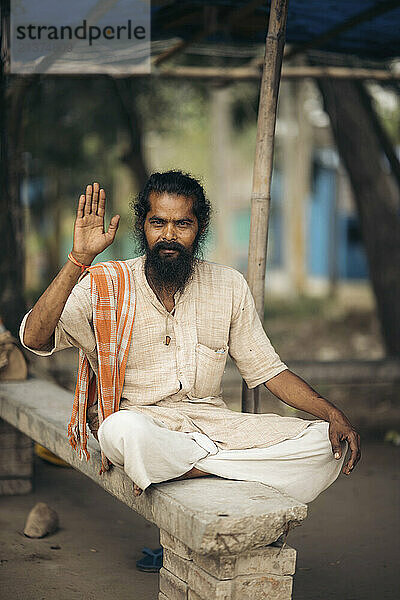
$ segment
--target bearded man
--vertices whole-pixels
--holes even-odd
[[[136,232],[143,251],[143,256],[123,261],[133,275],[136,298],[135,315],[118,409],[106,418],[101,413],[98,438],[102,452],[115,465],[122,467],[134,483],[134,493],[138,495],[153,483],[212,474],[224,478],[262,482],[307,504],[337,479],[341,468],[348,476],[360,458],[359,436],[343,413],[287,368],[274,350],[259,320],[249,288],[243,276],[237,270],[200,259],[210,220],[210,205],[199,182],[192,177],[179,171],[152,174],[135,202]],[[20,338],[25,347],[42,356],[73,346],[80,348],[97,376],[100,353],[95,333],[90,277],[80,277],[81,272],[115,239],[120,217],[116,215],[111,220],[108,231],[104,230],[105,191],[95,182],[80,196],[74,230],[73,249],[60,272],[21,323]],[[250,388],[263,384],[276,396],[287,404],[317,417],[314,421],[271,414],[245,414],[229,410],[221,397],[221,383],[228,352]],[[349,458],[343,467],[347,446],[350,450]]]

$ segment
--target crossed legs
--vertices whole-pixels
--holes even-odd
[[[284,441],[269,447],[243,450],[219,450],[209,438],[199,433],[186,433],[171,431],[153,418],[135,411],[125,410],[113,414],[102,423],[98,433],[100,446],[112,463],[123,468],[134,483],[134,494],[138,495],[152,483],[210,475],[239,480],[257,481],[275,488],[303,502],[310,502],[335,481],[339,474],[344,461],[346,446],[344,442],[342,457],[339,461],[334,459],[328,435],[328,422],[314,423],[293,439]]]

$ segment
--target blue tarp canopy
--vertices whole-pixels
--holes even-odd
[[[371,59],[386,59],[400,56],[400,1],[376,0],[289,0],[286,41],[288,44],[301,45],[309,42],[352,18],[375,9],[382,14],[369,15],[366,20],[354,25],[348,30],[318,45],[318,49],[331,52],[349,54]],[[242,0],[214,0],[210,2],[203,0],[152,0],[152,41],[176,37],[189,41],[213,22],[218,24],[210,33],[205,35],[201,40],[218,43],[265,43],[265,38],[270,1]],[[252,10],[242,18],[232,19],[234,12],[247,5],[251,6]]]

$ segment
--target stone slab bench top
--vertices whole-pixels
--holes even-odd
[[[0,382],[0,417],[95,481],[102,487],[134,510],[146,519],[177,538],[198,554],[237,554],[270,544],[286,531],[287,525],[296,526],[308,515],[306,505],[265,485],[255,482],[234,481],[213,477],[201,478],[153,485],[137,499],[133,496],[132,482],[121,469],[115,467],[103,475],[99,474],[101,464],[99,447],[92,435],[89,443],[90,461],[81,461],[70,445],[66,434],[72,406],[72,393],[49,381],[31,378],[21,382]]]

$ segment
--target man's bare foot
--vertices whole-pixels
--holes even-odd
[[[190,471],[184,474],[183,475],[172,480],[171,481],[193,478],[208,476],[211,475],[208,473],[200,470],[194,467],[190,470]]]
[[[168,481],[175,481],[185,479],[200,477],[206,476],[211,474],[199,470],[194,467],[190,470],[190,471],[177,478]],[[143,491],[137,484],[133,483],[133,492],[135,497],[139,497],[143,492]]]
[[[133,483],[133,493],[135,497],[139,497],[142,493],[143,491],[137,484]]]
[[[87,422],[90,430],[93,435],[98,442],[99,417],[98,419],[98,404],[97,402],[91,406],[90,405],[87,409]]]

